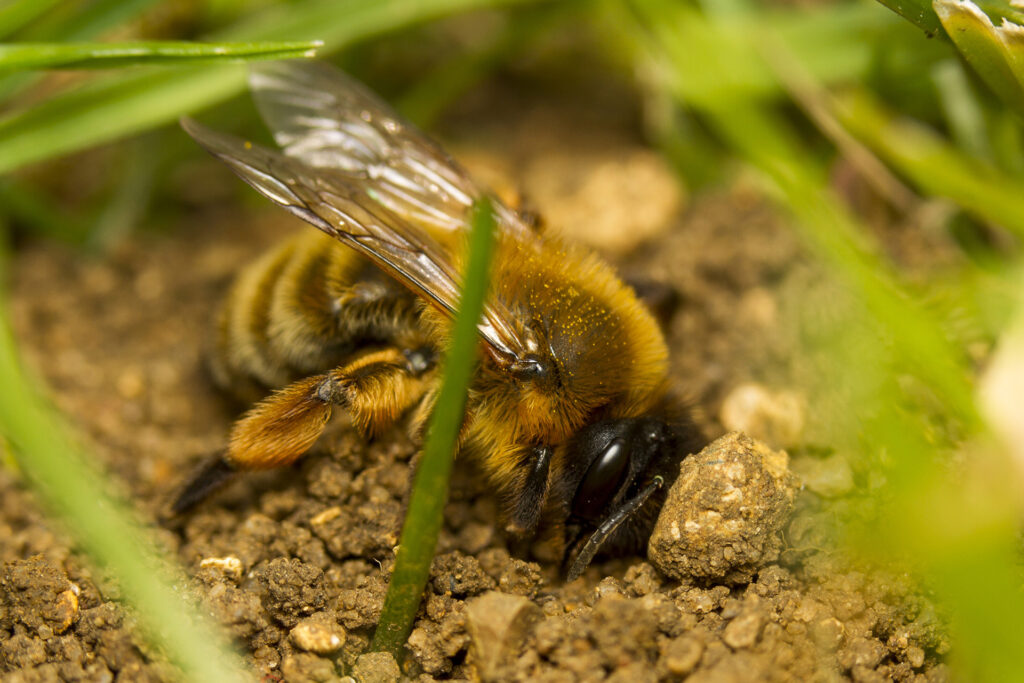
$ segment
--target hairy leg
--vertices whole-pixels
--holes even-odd
[[[226,450],[203,464],[182,489],[172,506],[173,513],[180,513],[197,504],[229,480],[235,471],[274,468],[292,463],[309,450],[322,433],[336,406],[346,409],[359,429],[367,433],[375,433],[386,427],[422,398],[428,386],[429,374],[433,367],[433,355],[429,349],[406,350],[391,348],[367,354],[323,374],[301,379],[273,393],[248,411],[233,425]]]

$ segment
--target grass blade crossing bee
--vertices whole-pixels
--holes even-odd
[[[222,315],[214,371],[223,384],[278,388],[235,422],[225,453],[208,463],[186,485],[173,507],[180,512],[195,504],[236,471],[279,466],[298,459],[318,439],[334,407],[345,408],[361,431],[375,433],[411,409],[415,426],[423,426],[437,398],[437,350],[446,347],[459,294],[470,206],[485,193],[445,152],[357,82],[324,64],[287,62],[255,68],[249,81],[259,108],[282,151],[273,151],[183,120],[184,130],[255,189],[330,237],[311,232],[281,248],[242,275]],[[533,229],[524,218],[492,197],[498,229],[490,289],[478,327],[483,349],[471,386],[458,448],[460,457],[475,459],[501,496],[507,531],[521,539],[541,537],[561,545],[570,577],[578,576],[597,552],[627,553],[642,549],[680,462],[701,440],[687,414],[667,398],[667,347],[655,319],[606,263],[589,251]]]

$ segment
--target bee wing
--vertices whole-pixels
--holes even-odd
[[[315,168],[304,161],[207,128],[189,119],[182,119],[181,125],[193,138],[255,189],[287,210],[362,253],[397,280],[450,314],[454,314],[460,295],[460,278],[449,251],[429,234],[376,200],[374,189],[363,180],[335,168]],[[501,302],[491,298],[485,303],[478,329],[492,356],[503,365],[512,363],[537,346],[527,326],[520,324]]]
[[[282,61],[260,64],[251,70],[250,85],[261,114],[286,155],[299,159],[318,169],[336,169],[372,189],[374,198],[393,213],[432,232],[457,232],[465,229],[469,210],[474,200],[488,193],[477,185],[465,170],[438,145],[357,81],[331,66],[316,62]],[[498,227],[503,231],[526,236],[531,232],[517,214],[492,196]]]

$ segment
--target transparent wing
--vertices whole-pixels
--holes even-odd
[[[327,64],[297,60],[262,63],[251,70],[250,85],[261,113],[285,154],[318,169],[335,169],[366,186],[374,199],[393,213],[429,231],[453,232],[465,230],[469,210],[474,200],[487,193],[474,182],[465,170],[434,142],[357,81]],[[499,230],[527,236],[531,232],[517,214],[492,196]]]
[[[449,253],[428,233],[397,215],[372,197],[364,182],[334,168],[315,168],[300,160],[207,128],[189,119],[180,121],[184,129],[212,154],[223,161],[241,178],[271,200],[330,235],[355,248],[396,279],[450,314],[454,313],[460,294],[460,279]],[[492,356],[503,365],[512,365],[537,347],[528,326],[515,319],[506,306],[492,298],[486,302],[478,329]]]

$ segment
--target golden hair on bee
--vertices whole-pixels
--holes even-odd
[[[335,409],[345,410],[363,433],[374,434],[411,410],[414,428],[425,423],[437,398],[437,351],[446,347],[458,298],[468,213],[475,199],[487,193],[444,151],[351,78],[322,64],[289,62],[260,67],[249,79],[256,101],[282,150],[274,151],[183,121],[187,132],[258,191],[322,231],[293,239],[242,273],[221,312],[211,367],[225,390],[247,395],[276,388],[235,423],[224,453],[205,465],[185,486],[174,507],[180,511],[194,505],[236,471],[275,466],[296,460],[312,446]],[[667,397],[668,351],[655,318],[607,263],[586,248],[564,243],[492,197],[498,233],[490,286],[478,328],[483,352],[470,386],[458,456],[474,459],[501,495],[507,532],[525,538],[544,535],[563,548],[571,576],[578,575],[597,551],[634,552],[642,547],[679,462],[701,441],[687,415]]]

